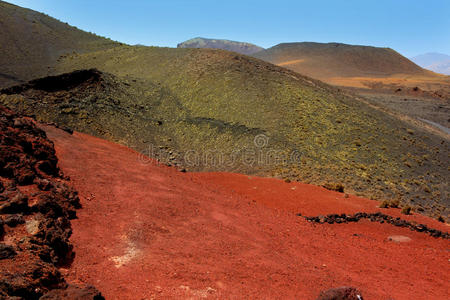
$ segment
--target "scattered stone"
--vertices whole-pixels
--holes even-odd
[[[322,224],[326,223],[331,224],[338,224],[352,222],[357,222],[363,219],[367,219],[372,222],[387,223],[399,227],[403,227],[408,228],[413,231],[422,232],[426,233],[433,237],[437,238],[450,239],[450,234],[442,231],[429,228],[423,224],[417,224],[414,222],[409,222],[405,220],[400,219],[399,217],[395,218],[391,216],[381,213],[382,212],[370,213],[359,212],[352,215],[340,214],[331,214],[324,216],[315,216],[311,217],[305,216],[305,219],[310,222]]]
[[[409,206],[406,206],[402,208],[401,213],[406,215],[410,215],[412,210],[413,209]]]
[[[62,127],[61,129],[66,132],[72,135],[74,131],[72,131],[74,130],[68,127]]]
[[[326,183],[323,187],[329,190],[336,191],[342,193],[344,193],[344,186],[342,184],[338,183]]]
[[[363,300],[362,293],[355,288],[351,287],[338,287],[340,288],[335,288],[324,291],[322,291],[317,299],[318,300]]]
[[[386,200],[382,201],[382,202],[379,207],[382,208],[398,208],[400,204],[401,203],[397,200]]]
[[[35,219],[30,219],[32,220],[27,221],[25,226],[26,230],[29,234],[34,235],[38,233],[39,231],[39,229],[40,221]]]

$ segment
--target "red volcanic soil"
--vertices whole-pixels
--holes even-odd
[[[286,183],[280,180],[225,173],[182,173],[173,168],[143,162],[143,157],[128,148],[76,132],[72,135],[52,127],[44,127],[48,135],[54,141],[61,168],[78,190],[83,208],[77,211],[78,219],[72,221],[73,233],[71,238],[76,256],[72,266],[63,272],[70,283],[86,283],[96,286],[107,299],[198,298],[247,299],[315,299],[322,290],[342,286],[353,286],[360,289],[365,299],[449,299],[449,241],[407,229],[365,220],[356,223],[319,225],[308,222],[296,213],[308,216],[329,213],[375,212],[379,210],[376,202],[326,190],[319,187],[298,183]],[[402,216],[406,219],[420,222],[437,229],[448,231],[449,226],[422,216]],[[411,241],[396,243],[387,238],[394,235],[408,236]],[[384,213],[400,217],[396,209],[382,209]]]

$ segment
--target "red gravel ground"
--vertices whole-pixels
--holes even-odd
[[[83,208],[77,212],[79,218],[72,221],[73,233],[71,238],[76,256],[72,266],[64,272],[69,282],[91,284],[97,287],[107,299],[199,298],[244,299],[315,299],[321,290],[342,286],[353,286],[361,290],[366,299],[449,299],[450,241],[386,224],[373,223],[365,219],[357,223],[315,225],[306,221],[295,213],[307,216],[330,213],[378,212],[377,202],[329,191],[319,187],[298,183],[286,183],[280,180],[225,173],[180,173],[176,169],[143,162],[140,155],[125,147],[79,133],[72,135],[52,127],[44,127],[50,138],[54,141],[61,168],[68,175],[79,192]],[[422,216],[401,216],[405,219],[417,221],[447,232],[447,225]],[[411,238],[410,242],[398,243],[387,240],[391,235],[401,235]],[[400,216],[397,209],[382,209],[384,213]]]

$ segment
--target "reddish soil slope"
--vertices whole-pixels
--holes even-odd
[[[69,282],[94,284],[108,299],[145,299],[174,297],[191,298],[315,299],[321,290],[341,286],[356,286],[367,299],[448,299],[449,241],[406,229],[364,220],[357,223],[316,225],[295,214],[311,215],[340,212],[377,211],[377,202],[341,194],[310,185],[232,174],[202,173],[183,173],[171,168],[143,162],[142,156],[125,147],[79,133],[70,134],[51,127],[44,127],[48,135],[54,141],[61,168],[70,177],[79,193],[83,208],[78,213],[78,219],[72,222],[73,232],[71,239],[76,255],[73,265],[64,272]],[[403,216],[441,230],[448,230],[446,225],[421,216]],[[408,236],[409,242],[393,242],[387,238],[394,235]],[[399,215],[398,210],[382,210],[392,215]]]

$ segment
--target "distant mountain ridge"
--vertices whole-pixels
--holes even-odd
[[[450,55],[439,53],[424,53],[426,54],[419,55],[411,58],[411,60],[420,66],[424,68],[441,74],[450,75]]]
[[[264,48],[258,46],[250,43],[233,41],[229,40],[221,39],[212,39],[197,37],[184,42],[177,45],[177,48],[212,48],[219,49],[236,52],[241,54],[250,55],[258,52],[264,50]]]

